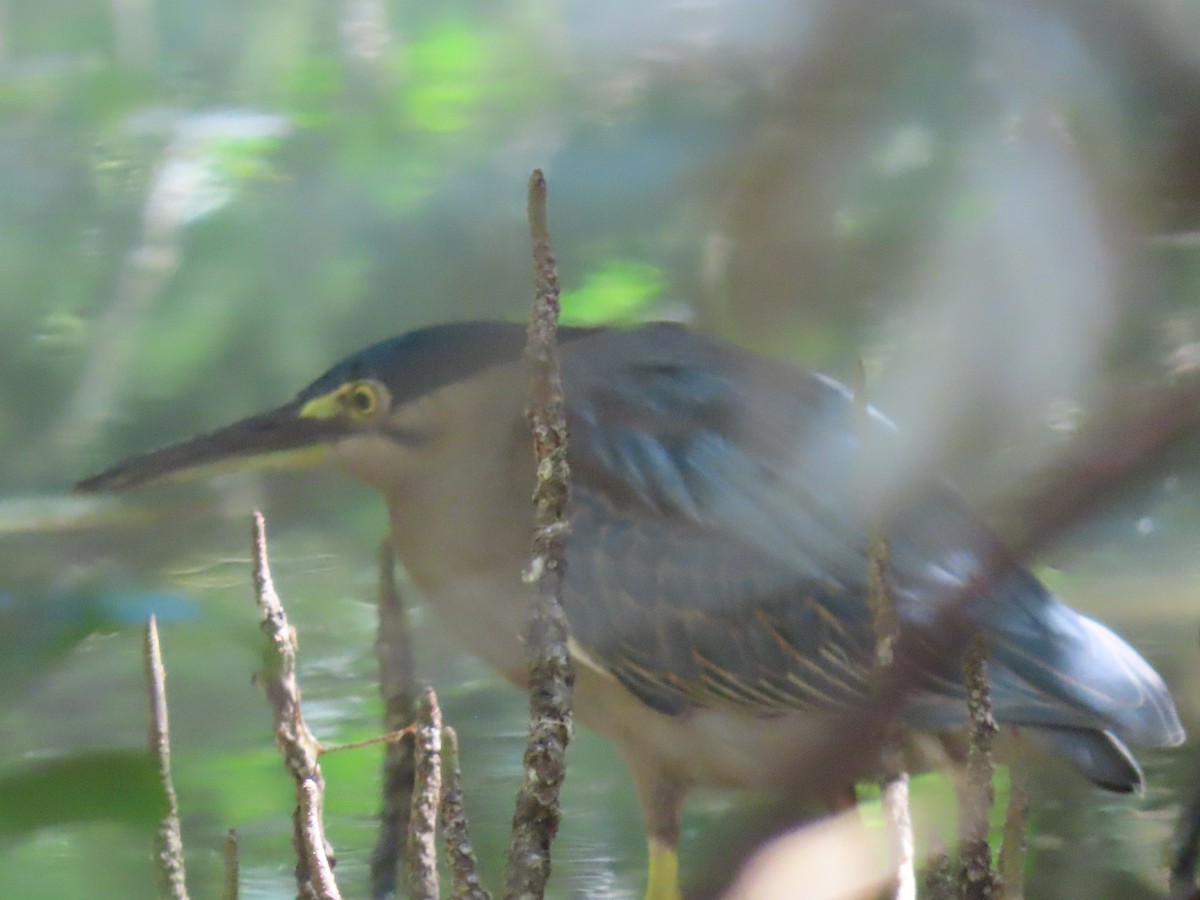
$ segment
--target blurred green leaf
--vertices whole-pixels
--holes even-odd
[[[492,59],[487,43],[467,25],[460,23],[441,23],[409,47],[407,61],[409,81],[405,101],[405,113],[411,125],[425,131],[442,133],[459,131],[471,125],[485,96]]]
[[[343,88],[343,71],[337,59],[327,56],[316,56],[301,59],[284,80],[284,90],[287,97],[286,107],[291,119],[297,126],[312,128],[324,126],[330,122],[338,97]]]
[[[212,149],[212,166],[219,175],[230,181],[236,182],[250,180],[277,180],[280,176],[272,162],[271,156],[277,152],[283,141],[281,137],[268,137],[238,138],[226,137],[214,142]]]
[[[635,261],[614,259],[605,261],[595,270],[587,275],[579,288],[561,292],[562,318],[565,324],[590,325],[635,318],[646,311],[665,289],[666,279],[661,269],[655,266]]]
[[[153,827],[166,813],[166,801],[159,781],[156,763],[146,751],[119,750],[83,753],[59,759],[42,761],[0,775],[0,841],[15,839],[41,828],[77,822],[104,820],[140,827]]]

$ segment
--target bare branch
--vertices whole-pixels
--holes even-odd
[[[408,850],[409,897],[413,900],[439,900],[439,883],[437,865],[436,835],[441,787],[441,752],[442,730],[441,713],[433,690],[427,687],[418,704],[416,726],[414,730],[415,760],[415,779],[407,840]]]
[[[255,511],[253,518],[253,576],[261,629],[265,637],[261,669],[256,676],[256,681],[264,691],[272,710],[276,743],[297,786],[298,803],[294,815],[294,844],[297,854],[296,876],[299,895],[322,897],[319,879],[324,868],[332,868],[332,850],[323,839],[321,845],[312,845],[305,837],[306,819],[302,816],[303,796],[310,781],[316,796],[307,804],[319,827],[322,817],[324,783],[318,762],[321,747],[302,718],[301,697],[296,675],[298,644],[295,630],[290,625],[271,577],[262,512]],[[324,847],[323,851],[311,856],[307,846]]]
[[[1030,804],[1030,796],[1027,771],[1021,741],[1015,741],[1016,749],[1009,765],[1010,781],[1010,792],[998,865],[1000,880],[1005,900],[1024,900],[1024,868],[1026,852],[1026,827]]]
[[[171,900],[188,900],[177,798],[171,773],[168,710],[165,689],[165,675],[155,615],[151,615],[147,623],[144,640],[144,657],[150,718],[149,735],[149,746],[158,763],[160,779],[167,804],[167,810],[156,832],[154,853],[159,896]]]
[[[565,513],[568,496],[567,433],[556,339],[558,312],[558,279],[546,219],[546,184],[541,170],[535,170],[530,177],[528,214],[533,251],[536,287],[526,355],[531,371],[530,397],[527,415],[532,430],[537,474],[531,563],[525,578],[536,586],[536,597],[526,640],[530,678],[530,739],[524,757],[524,775],[514,814],[505,887],[505,898],[542,898],[551,867],[550,847],[560,819],[558,796],[565,774],[565,751],[571,735],[571,697],[574,675],[567,647],[568,627],[561,601],[566,569],[567,526]]]
[[[312,778],[302,780],[298,788],[299,816],[306,858],[309,862],[309,875],[311,887],[318,900],[341,900],[325,850],[325,841],[321,816],[323,796],[321,788]]]
[[[238,900],[239,894],[239,861],[237,837],[236,829],[230,828],[227,832],[224,844],[224,873],[222,893],[222,900]]]
[[[442,733],[443,743],[443,782],[440,813],[448,866],[452,879],[451,897],[455,900],[491,900],[491,894],[482,885],[463,801],[457,735],[453,728],[445,726]]]
[[[994,800],[992,748],[997,727],[992,711],[987,672],[987,648],[982,636],[976,633],[967,646],[963,663],[969,720],[967,769],[960,799],[960,887],[964,900],[988,900],[998,894],[996,873],[991,864],[991,851],[988,840],[989,814]]]
[[[956,900],[959,896],[957,881],[950,859],[940,834],[934,830],[929,835],[929,850],[922,878],[922,897],[926,900]]]
[[[890,855],[894,876],[890,893],[894,900],[916,900],[915,844],[909,798],[909,776],[905,768],[903,748],[905,739],[904,727],[897,713],[886,724],[880,752],[878,779],[881,791],[881,803],[887,828]],[[895,657],[895,647],[900,631],[892,587],[889,546],[879,516],[871,516],[868,544],[868,604],[871,611],[875,642],[875,675],[877,688],[890,676]],[[863,364],[859,359],[854,370],[853,394],[857,432],[861,448],[860,459],[871,459],[866,449],[870,436],[870,417]]]
[[[371,857],[371,891],[374,898],[386,898],[395,894],[399,867],[407,838],[414,783],[414,747],[410,727],[415,719],[417,692],[412,637],[405,605],[396,585],[394,553],[390,541],[385,540],[380,548],[377,611],[378,623],[375,647],[379,670],[379,691],[384,704],[383,728],[389,734],[404,733],[385,751],[382,784],[382,806],[379,835]]]

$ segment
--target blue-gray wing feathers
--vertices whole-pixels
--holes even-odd
[[[859,444],[848,391],[828,379],[768,362],[665,324],[580,340],[565,348],[564,379],[571,429],[572,515],[578,539],[569,544],[567,608],[576,640],[647,704],[671,714],[696,705],[732,704],[770,715],[796,709],[840,709],[869,693],[873,635],[866,602],[867,526],[858,488]],[[1168,692],[1157,674],[1132,648],[1107,628],[1059,603],[1028,571],[1013,561],[983,587],[973,586],[966,612],[988,642],[995,712],[1002,721],[1058,729],[1046,740],[1088,759],[1103,756],[1101,744],[1121,747],[1114,735],[1151,745],[1175,745],[1184,736]],[[947,486],[924,483],[884,521],[901,624],[929,622],[942,602],[957,598],[999,546]],[[965,716],[957,665],[930,672],[906,712],[913,724],[933,728],[957,725]],[[874,414],[871,441],[895,440],[892,425]],[[1123,764],[1115,750],[1104,758],[1119,772]]]

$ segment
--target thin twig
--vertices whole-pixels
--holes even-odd
[[[1024,868],[1026,852],[1026,827],[1030,804],[1030,793],[1022,743],[1017,739],[1013,757],[1009,762],[1010,791],[998,864],[999,875],[1005,900],[1024,900]]]
[[[915,844],[909,797],[909,778],[904,761],[904,727],[897,713],[887,722],[880,751],[879,776],[882,809],[887,829],[891,862],[895,874],[890,893],[894,900],[916,900]],[[868,604],[871,611],[875,642],[875,676],[878,689],[890,675],[894,662],[894,649],[900,631],[891,579],[889,546],[883,530],[881,514],[875,513],[870,516],[868,547]],[[853,391],[860,460],[869,460],[868,448],[870,441],[870,411],[866,393],[864,368],[860,359],[855,366]]]
[[[440,814],[448,868],[452,877],[451,896],[455,900],[491,900],[491,894],[482,885],[463,801],[457,736],[453,727],[445,726],[442,733],[443,743],[442,769],[443,779]]]
[[[230,828],[227,832],[224,844],[224,873],[222,895],[222,900],[238,900],[239,892],[240,869],[236,829]]]
[[[997,877],[991,863],[991,852],[988,840],[989,816],[994,799],[992,748],[997,727],[992,711],[987,671],[987,648],[982,635],[976,633],[968,644],[963,660],[969,722],[968,727],[968,758],[960,806],[960,889],[964,900],[989,900],[997,894]]]
[[[436,835],[441,787],[441,752],[442,730],[441,714],[434,691],[427,687],[418,704],[416,726],[414,730],[415,760],[415,777],[407,840],[408,851],[409,897],[413,900],[439,900],[439,883],[437,865]]]
[[[306,857],[309,861],[309,873],[311,886],[320,900],[340,900],[341,896],[335,881],[325,850],[325,841],[321,816],[323,791],[313,778],[308,778],[301,782],[298,789],[299,816]]]
[[[568,625],[562,606],[562,592],[566,571],[566,543],[568,532],[565,515],[568,496],[567,431],[557,346],[555,337],[559,310],[557,273],[546,219],[546,184],[541,170],[535,170],[530,177],[528,211],[536,284],[526,355],[531,370],[530,395],[527,413],[533,437],[537,476],[531,563],[525,579],[536,586],[536,596],[526,639],[530,679],[530,736],[523,762],[524,775],[514,814],[505,885],[505,898],[542,898],[551,868],[550,847],[560,819],[558,797],[565,775],[565,751],[571,735],[571,697],[574,675],[567,647]]]
[[[294,844],[297,855],[296,877],[299,895],[325,898],[337,895],[321,894],[318,866],[332,868],[332,851],[326,841],[313,845],[306,840],[305,829],[309,824],[301,814],[302,792],[309,790],[305,785],[311,781],[316,796],[308,805],[319,829],[322,819],[324,782],[318,762],[320,745],[302,718],[300,691],[296,677],[298,646],[295,630],[290,625],[271,578],[263,517],[257,510],[253,516],[253,576],[261,629],[265,637],[261,669],[255,677],[264,692],[272,709],[276,743],[296,784],[298,801],[294,816]],[[312,856],[306,851],[308,846],[324,847],[324,851]]]
[[[152,613],[147,623],[144,640],[144,657],[150,715],[149,746],[157,761],[161,783],[167,804],[167,810],[156,832],[154,853],[159,896],[173,900],[188,900],[186,884],[183,850],[177,799],[171,772],[168,709],[165,690],[165,671],[162,660],[156,617]]]
[[[382,786],[382,804],[379,833],[371,858],[371,896],[380,900],[396,894],[398,872],[407,838],[414,783],[414,747],[411,728],[415,719],[417,692],[412,638],[405,604],[396,584],[394,553],[391,543],[385,540],[380,547],[377,610],[377,635],[375,648],[379,671],[379,691],[384,704],[383,728],[389,735],[402,735],[397,741],[390,741],[384,756]]]
[[[321,755],[325,756],[346,751],[364,749],[384,745],[390,746],[401,743],[412,734],[412,725],[406,728],[393,732],[346,743],[332,744],[322,744],[321,749]]]

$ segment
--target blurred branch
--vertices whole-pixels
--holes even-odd
[[[950,859],[941,836],[936,829],[931,829],[929,837],[929,850],[922,878],[922,900],[956,900],[959,896],[957,883]]]
[[[389,734],[403,731],[414,723],[417,697],[414,654],[406,607],[396,585],[394,553],[390,541],[385,540],[381,546],[379,562],[378,627],[375,648],[379,671],[379,691],[384,704],[383,730]],[[389,745],[384,756],[382,790],[382,806],[379,835],[371,859],[371,896],[385,899],[395,893],[403,848],[407,839],[414,781],[414,743],[410,732]]]
[[[988,900],[997,894],[996,874],[991,865],[991,850],[988,841],[990,811],[994,801],[992,746],[998,728],[992,713],[987,671],[987,648],[982,636],[976,633],[969,642],[963,660],[963,670],[968,712],[968,753],[965,777],[960,799],[959,847],[960,867],[960,888],[964,900]]]
[[[1030,802],[1028,775],[1024,758],[1024,746],[1020,740],[1014,741],[1015,747],[1009,766],[1010,782],[1010,792],[998,862],[998,870],[1004,900],[1024,900],[1024,868],[1026,853],[1026,831]]]
[[[324,782],[318,762],[320,745],[303,720],[296,671],[298,644],[295,631],[290,625],[270,574],[264,522],[261,512],[255,511],[253,518],[253,579],[264,640],[262,668],[255,677],[272,707],[276,743],[297,786],[298,803],[294,815],[294,843],[297,854],[296,876],[299,896],[330,900],[338,896],[332,877],[331,849],[321,833]]]
[[[1181,808],[1172,838],[1170,869],[1170,897],[1174,900],[1195,900],[1200,897],[1200,889],[1197,885],[1196,874],[1197,861],[1200,857],[1200,789],[1193,783],[1187,800]]]
[[[99,428],[110,419],[131,359],[137,347],[138,325],[179,265],[181,236],[184,224],[183,207],[175,172],[177,147],[173,144],[168,147],[160,161],[143,208],[141,233],[138,244],[129,251],[117,282],[112,303],[95,322],[90,345],[92,349],[73,396],[67,406],[53,444],[59,452],[68,453],[93,441]]]
[[[463,801],[457,735],[453,728],[445,726],[442,733],[443,748],[442,765],[443,781],[440,814],[448,867],[452,880],[451,897],[455,900],[491,900],[491,894],[482,886]]]
[[[408,853],[409,897],[413,900],[439,900],[439,883],[437,865],[436,835],[439,803],[441,795],[441,752],[442,730],[441,713],[433,689],[426,688],[418,704],[414,735],[415,757],[415,777],[409,826],[407,838]]]
[[[1195,763],[1194,758],[1192,776],[1173,831],[1170,844],[1169,875],[1170,897],[1174,900],[1200,900],[1200,888],[1197,884],[1196,875],[1197,863],[1200,858],[1200,774],[1194,769]]]
[[[559,292],[556,265],[551,249],[546,214],[546,184],[541,170],[535,170],[530,177],[528,214],[533,251],[536,290],[525,356],[531,367],[530,396],[527,414],[532,431],[537,470],[532,556],[525,579],[536,586],[537,593],[526,638],[530,678],[530,735],[523,766],[524,775],[514,814],[505,887],[505,898],[542,898],[550,871],[550,846],[559,824],[558,796],[565,774],[565,751],[571,735],[571,697],[574,675],[567,647],[568,627],[561,601],[566,565],[567,522],[564,515],[568,496],[567,434],[556,340]]]
[[[157,761],[167,809],[155,835],[155,861],[159,895],[170,900],[188,900],[177,798],[171,773],[168,711],[165,689],[165,677],[156,619],[152,613],[147,623],[144,640],[144,656],[150,717],[149,746]]]
[[[239,894],[239,861],[237,835],[236,829],[230,828],[227,832],[224,844],[224,873],[222,895],[222,900],[238,900]]]
[[[898,900],[916,900],[915,847],[911,810],[909,804],[909,777],[904,764],[904,725],[896,713],[885,725],[878,768],[882,808],[888,833],[889,850],[893,874],[891,896]],[[894,647],[899,635],[899,624],[891,582],[889,547],[880,521],[876,519],[870,523],[868,553],[868,604],[871,611],[875,642],[875,676],[877,685],[888,677],[894,661]],[[859,360],[855,365],[853,391],[856,422],[862,459],[870,458],[865,449],[870,436],[869,411],[863,363]]]

